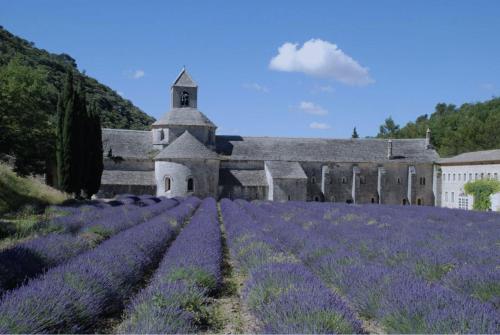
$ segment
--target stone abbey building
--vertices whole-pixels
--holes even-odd
[[[216,125],[198,109],[197,85],[184,68],[171,86],[171,110],[153,124],[151,131],[103,129],[104,165],[100,196],[109,197],[119,193],[152,194],[163,195],[168,197],[194,195],[201,197],[283,200],[321,201],[362,203],[434,205],[435,184],[434,162],[440,158],[430,144],[430,131],[424,139],[338,139],[228,136],[216,135]]]

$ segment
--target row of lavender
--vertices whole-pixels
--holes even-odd
[[[265,231],[261,229],[262,223],[254,219],[239,206],[225,198],[221,202],[221,208],[224,225],[227,233],[227,241],[231,257],[236,264],[237,269],[245,278],[243,299],[261,323],[260,330],[265,333],[359,333],[363,331],[361,324],[347,305],[340,297],[326,287],[319,278],[305,267],[300,261],[284,250],[284,246]]]
[[[109,207],[89,209],[56,219],[56,224],[65,228],[18,244],[0,252],[0,296],[7,290],[17,287],[24,281],[41,273],[45,270],[65,262],[77,255],[89,250],[106,239],[126,229],[141,223],[154,216],[177,205],[179,201],[172,199],[161,199],[164,201],[156,202],[146,207],[138,207],[132,204],[115,207]]]
[[[0,333],[77,333],[95,331],[99,321],[104,316],[119,312],[123,309],[125,302],[143,279],[145,274],[156,267],[169,244],[175,237],[181,225],[191,214],[201,201],[196,198],[188,198],[179,205],[144,222],[118,233],[93,249],[74,257],[65,263],[52,268],[39,277],[31,280],[21,287],[4,294],[0,301]]]
[[[498,253],[499,219],[498,215],[428,208],[411,208],[372,206],[352,206],[325,204],[285,203],[261,203],[257,206],[239,202],[258,221],[265,222],[264,229],[300,259],[326,283],[336,288],[347,297],[360,315],[369,319],[375,319],[389,332],[408,333],[498,333],[500,329],[500,319],[498,310],[499,288]]]
[[[210,316],[207,310],[209,304],[207,299],[217,290],[221,283],[221,272],[222,250],[221,232],[218,223],[216,203],[214,199],[208,197],[202,203],[189,222],[176,239],[166,253],[148,286],[135,297],[127,308],[124,320],[118,328],[118,332],[131,333],[195,333],[204,330],[210,326]]]

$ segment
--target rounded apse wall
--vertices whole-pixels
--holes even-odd
[[[184,197],[193,194],[194,188],[196,185],[191,169],[185,165],[173,162],[157,161],[155,164],[155,179],[157,186],[157,196],[175,197],[178,196]],[[188,191],[188,179],[193,178],[193,189],[192,191]]]

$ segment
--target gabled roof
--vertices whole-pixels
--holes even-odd
[[[268,186],[266,179],[264,170],[243,170],[223,169],[219,169],[219,179],[220,183],[225,185],[240,186]]]
[[[308,179],[302,167],[298,162],[282,161],[266,161],[265,166],[270,173],[273,179]]]
[[[155,150],[152,144],[152,135],[150,131],[129,130],[102,128],[103,154],[106,158],[111,148],[113,156],[119,156],[123,158],[146,159],[150,158],[154,154]]]
[[[216,128],[216,125],[211,121],[201,112],[194,108],[173,108],[160,119],[153,123],[154,126],[159,125],[181,125],[185,126],[187,125],[200,126],[204,126]]]
[[[183,68],[172,85],[172,86],[189,87],[197,87],[197,85],[193,80],[185,68]]]
[[[491,150],[471,152],[463,153],[453,157],[439,159],[437,163],[444,164],[449,164],[472,163],[479,163],[496,162],[500,162],[500,149],[494,149],[496,150]]]
[[[185,131],[184,133],[161,151],[155,158],[155,160],[167,159],[172,158],[181,158],[188,159],[192,158],[199,159],[216,159],[218,158],[217,154],[209,149],[195,138],[194,136],[189,133],[189,131]]]
[[[433,162],[438,160],[439,156],[435,150],[427,148],[425,139],[393,139],[393,159],[387,159],[387,139],[344,139],[308,138],[259,137],[222,136],[216,136],[216,150],[223,160],[252,160],[269,161],[274,160],[306,162],[375,162],[379,163],[398,162]]]
[[[104,170],[101,179],[101,184],[104,185],[155,185],[154,171],[137,171],[115,170]]]

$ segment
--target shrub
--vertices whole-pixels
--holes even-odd
[[[491,209],[491,204],[490,195],[495,193],[500,192],[500,182],[494,179],[479,179],[477,180],[468,182],[464,186],[464,190],[467,194],[471,194],[474,198],[473,207],[475,210],[486,211]]]

